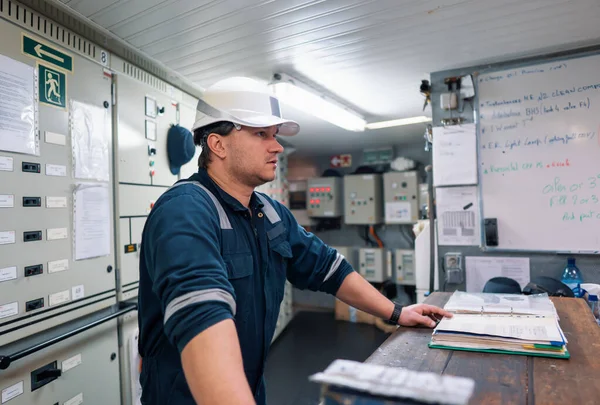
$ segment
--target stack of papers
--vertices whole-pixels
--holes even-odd
[[[347,360],[337,359],[324,371],[311,376],[310,381],[316,382],[329,386],[344,388],[352,391],[335,391],[335,397],[341,403],[355,403],[350,397],[344,398],[339,392],[356,393],[365,393],[359,398],[369,398],[368,395],[376,395],[382,401],[356,401],[356,403],[390,404],[397,403],[394,399],[411,399],[423,403],[458,405],[467,405],[474,391],[475,381],[469,378],[425,372],[420,372],[396,367],[368,364]]]
[[[455,292],[444,308],[454,314],[453,318],[444,318],[434,330],[429,347],[436,348],[490,352],[564,358],[570,357],[566,347],[567,341],[559,323],[559,318],[553,303],[546,294],[524,296],[526,295]]]

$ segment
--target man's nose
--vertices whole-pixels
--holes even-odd
[[[274,141],[272,144],[269,152],[279,154],[283,152],[284,151],[284,147],[279,143],[277,139],[273,138],[273,142]]]

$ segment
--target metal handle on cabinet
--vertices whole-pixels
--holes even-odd
[[[69,338],[79,334],[92,328],[111,320],[119,317],[127,313],[137,309],[137,304],[133,304],[122,308],[115,312],[107,316],[94,321],[63,334],[52,338],[48,340],[12,354],[10,355],[0,355],[0,370],[5,370],[10,366],[12,362],[16,361]]]

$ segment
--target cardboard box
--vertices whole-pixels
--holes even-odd
[[[358,323],[375,324],[375,317],[362,311],[352,307],[337,299],[336,298],[335,311],[335,319],[340,320],[349,321],[354,323]]]

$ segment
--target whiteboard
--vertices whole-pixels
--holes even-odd
[[[498,218],[498,249],[538,251],[566,251],[584,253],[600,253],[600,88],[600,54],[483,74],[477,80],[479,95],[478,156],[482,218]]]

